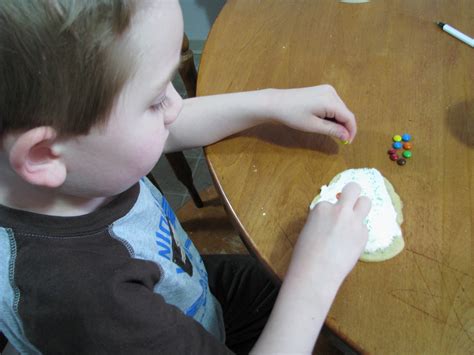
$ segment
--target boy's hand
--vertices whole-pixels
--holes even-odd
[[[294,89],[270,89],[195,97],[186,100],[178,119],[170,127],[170,135],[166,143],[164,152],[172,152],[190,148],[210,145],[224,138],[260,124],[273,120],[299,130],[330,135],[342,140],[352,142],[355,137],[357,130],[356,121],[353,113],[349,110],[331,85],[318,86]]]
[[[295,257],[305,260],[306,267],[311,267],[310,263],[318,263],[312,267],[323,267],[331,273],[335,280],[341,282],[354,266],[363,251],[368,239],[368,231],[364,221],[371,208],[371,201],[366,197],[359,197],[361,191],[360,186],[354,183],[349,183],[344,187],[339,201],[335,204],[324,202],[319,202],[311,212],[295,247]]]
[[[360,187],[353,182],[344,187],[339,201],[335,204],[324,202],[319,203],[311,212],[294,248],[292,259],[270,318],[252,352],[257,354],[284,353],[310,354],[338,289],[345,277],[350,271],[360,256],[368,239],[368,230],[363,222],[371,207],[371,201],[365,197],[360,197]]]
[[[329,85],[322,85],[313,87],[281,90],[277,89],[272,92],[271,107],[271,116],[280,122],[288,126],[299,130],[324,134],[333,136],[341,140],[352,142],[357,132],[357,127],[354,114],[349,110],[338,95],[333,87]]]

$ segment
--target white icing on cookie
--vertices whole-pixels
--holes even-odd
[[[371,253],[377,250],[387,248],[392,242],[394,236],[402,236],[401,228],[397,222],[397,215],[390,196],[385,185],[383,177],[377,169],[361,168],[363,169],[350,169],[343,172],[338,176],[338,180],[328,186],[325,185],[321,187],[320,197],[317,203],[314,203],[309,207],[312,208],[321,201],[327,201],[333,203],[337,202],[336,194],[342,191],[343,187],[350,182],[356,182],[362,187],[361,195],[370,198],[372,202],[372,207],[370,212],[365,221],[369,232],[368,241],[365,248],[365,252]]]

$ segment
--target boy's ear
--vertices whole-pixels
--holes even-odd
[[[9,156],[10,164],[15,172],[30,184],[35,185],[53,188],[61,186],[64,182],[66,177],[66,167],[59,154],[55,149],[55,145],[57,134],[53,128],[44,126],[31,129],[15,137],[9,148]]]

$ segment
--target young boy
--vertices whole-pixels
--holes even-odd
[[[277,291],[249,258],[211,258],[203,261],[179,224],[162,195],[143,177],[152,169],[162,153],[207,145],[247,128],[271,120],[305,131],[317,132],[352,141],[356,134],[355,118],[330,86],[285,90],[270,90],[195,98],[183,101],[169,82],[179,62],[183,25],[178,0],[98,0],[92,1],[46,0],[29,1],[1,0],[0,11],[0,330],[21,353],[110,353],[217,354],[231,351],[262,353],[310,353],[340,284],[355,264],[365,244],[368,233],[363,223],[371,202],[359,196],[360,190],[356,184],[347,185],[337,205],[321,203],[310,214],[297,242],[289,269],[273,306]]]

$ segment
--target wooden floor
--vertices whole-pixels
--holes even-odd
[[[182,226],[201,254],[248,254],[247,250],[228,218],[220,199],[214,187],[210,187],[200,191],[199,194],[204,204],[204,208],[197,208],[191,200],[178,210],[176,214]]]

